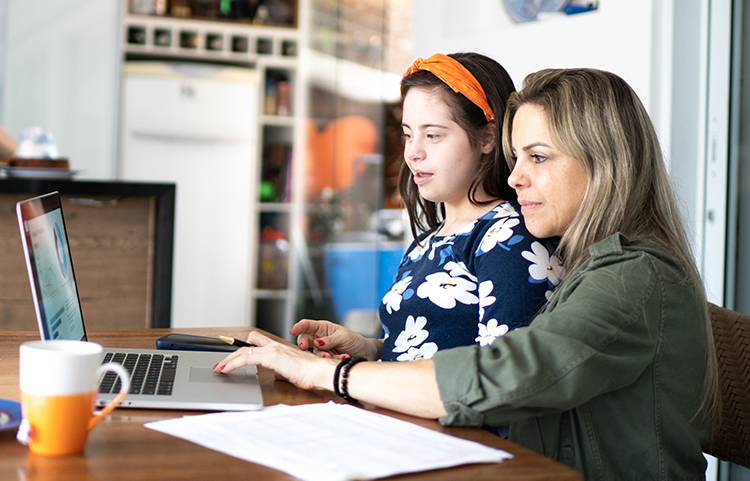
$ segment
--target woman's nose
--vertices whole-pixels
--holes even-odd
[[[524,172],[523,171],[523,167],[519,161],[516,162],[508,178],[508,183],[510,187],[517,190],[521,188],[525,185],[527,180]]]
[[[405,159],[412,161],[420,160],[424,159],[424,151],[423,147],[420,142],[416,139],[411,139],[405,143],[404,153]]]

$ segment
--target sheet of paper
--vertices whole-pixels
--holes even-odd
[[[498,462],[513,457],[509,453],[474,442],[461,439],[349,405],[330,403],[295,406],[280,405],[267,407],[260,411],[218,413],[195,416],[189,416],[144,424],[149,428],[187,440],[241,459],[268,466],[307,481],[329,481],[362,480],[473,463]]]

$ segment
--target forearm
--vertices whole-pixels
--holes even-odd
[[[364,362],[354,365],[349,372],[348,379],[348,392],[353,398],[385,408],[421,417],[435,419],[447,414],[441,400],[435,375],[435,367],[431,360],[405,362],[384,362],[378,363]],[[328,384],[330,390],[333,383],[329,379]]]
[[[440,397],[435,374],[435,367],[432,360],[404,362],[358,362],[349,369],[347,380],[347,391],[350,396],[361,401],[381,407],[425,418],[436,419],[447,414]],[[218,368],[220,372],[228,372],[255,359],[254,364],[259,364],[267,368],[272,369],[303,389],[317,389],[334,391],[334,378],[336,368],[340,361],[314,356],[297,348],[276,343],[266,346],[252,332],[249,340],[259,345],[251,350],[243,350],[226,357],[227,361],[220,362]]]
[[[427,418],[437,418],[446,414],[440,396],[435,374],[435,368],[432,360],[405,362],[360,362],[353,365],[347,372],[348,394],[356,399],[390,409]],[[333,382],[336,369],[341,361],[316,356],[296,346],[275,341],[253,329],[248,336],[248,342],[255,346],[250,348],[242,348],[230,354],[214,367],[215,372],[228,373],[239,367],[249,364],[258,365],[274,370],[278,374],[303,389],[318,389],[335,391]]]

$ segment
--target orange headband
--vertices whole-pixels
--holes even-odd
[[[482,109],[488,122],[494,121],[494,114],[488,103],[485,93],[477,79],[459,62],[448,56],[441,54],[436,54],[425,60],[419,57],[407,71],[404,78],[412,74],[418,70],[425,70],[430,72],[451,88],[454,92],[463,94],[468,99],[477,106]]]

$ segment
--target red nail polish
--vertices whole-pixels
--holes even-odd
[[[218,363],[216,363],[213,367],[214,371],[218,365]]]
[[[342,357],[342,359],[346,359],[350,357],[349,355],[343,354]]]
[[[315,342],[318,346],[322,347],[326,344],[320,339],[316,339]]]
[[[221,371],[223,371],[226,366],[227,365],[222,365],[220,368]]]
[[[328,355],[324,353],[321,357],[326,358],[328,357]]]

